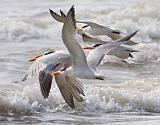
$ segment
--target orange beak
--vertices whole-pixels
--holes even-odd
[[[93,47],[88,47],[90,46],[86,47],[83,47],[83,49],[85,52],[89,52],[93,49],[95,48]]]
[[[91,50],[95,48],[93,47],[88,47],[90,46],[86,47],[83,47],[84,50]]]
[[[40,57],[42,57],[42,55],[38,55],[28,60],[30,62],[34,62],[35,61]]]
[[[81,34],[85,33],[84,32],[83,28],[77,27],[76,28],[77,33]]]
[[[83,29],[78,27],[76,27],[76,30],[79,31],[83,31]]]

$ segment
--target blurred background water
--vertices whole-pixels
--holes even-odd
[[[84,0],[67,0],[15,0],[1,0],[0,5],[0,59],[0,124],[6,125],[11,124],[36,124],[40,125],[61,124],[97,124],[128,125],[136,124],[139,125],[147,124],[158,125],[160,120],[159,111],[160,113],[160,80],[159,76],[160,72],[160,10],[160,0],[146,0],[142,1],[136,0],[92,0],[88,1]],[[140,28],[140,32],[132,39],[140,44],[133,46],[133,48],[142,51],[134,54],[134,58],[128,59],[137,63],[133,64],[129,64],[119,63],[110,59],[103,65],[98,68],[104,75],[111,78],[103,81],[93,80],[84,80],[86,100],[83,102],[77,105],[75,110],[71,110],[64,102],[54,81],[53,82],[52,89],[48,101],[43,99],[40,92],[38,81],[37,79],[31,79],[25,82],[19,82],[23,77],[27,71],[30,65],[27,60],[37,54],[45,51],[51,48],[56,50],[65,49],[61,36],[62,24],[53,20],[49,13],[49,7],[58,13],[61,8],[66,13],[73,4],[75,5],[76,19],[81,20],[86,20],[95,22],[118,29],[126,33],[129,33]]]

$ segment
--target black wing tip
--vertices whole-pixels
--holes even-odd
[[[60,12],[61,16],[64,16],[64,14],[62,10],[60,8]]]
[[[70,9],[68,13],[70,13],[74,15],[75,15],[75,9],[73,4],[72,7]]]
[[[118,30],[114,30],[112,33],[118,34],[122,33]]]
[[[50,13],[51,13],[55,12],[53,10],[49,8]]]
[[[49,8],[49,11],[52,17],[54,17],[55,15],[59,15],[53,11],[53,10]]]
[[[60,13],[62,17],[66,17],[66,16],[62,10],[60,8]]]
[[[140,30],[138,29],[132,33],[133,35],[133,36],[137,34]]]
[[[71,7],[71,9],[74,9],[74,3]]]

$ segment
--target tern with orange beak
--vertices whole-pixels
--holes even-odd
[[[75,99],[79,102],[83,101],[84,99],[83,98],[84,94],[83,85],[79,78],[86,79],[97,79],[102,80],[106,77],[97,73],[97,67],[100,63],[106,53],[107,53],[114,48],[118,47],[118,46],[127,42],[126,40],[128,40],[138,32],[136,31],[134,32],[116,42],[105,44],[94,49],[88,54],[87,59],[84,52],[82,48],[79,44],[76,39],[76,24],[74,7],[73,5],[67,14],[67,15],[64,22],[62,32],[62,36],[63,42],[66,47],[68,50],[71,57],[72,65],[71,67],[62,70],[56,71],[54,71],[55,67],[59,66],[61,64],[57,63],[56,65],[48,64],[46,68],[42,71],[39,74],[39,79],[42,95],[47,99],[50,91],[53,75],[55,78],[55,80],[63,98],[68,105],[72,108],[75,108],[74,101]]]
[[[87,24],[81,28],[79,27],[76,28],[77,33],[81,35],[84,34],[85,34],[85,35],[89,33],[91,35],[95,36],[102,35],[106,35],[111,38],[111,39],[115,41],[116,40],[123,37],[121,36],[124,36],[124,33],[123,33],[119,30],[112,29],[112,28],[101,25],[94,22],[88,21],[75,21],[78,23],[82,23]],[[51,15],[56,21],[64,23],[66,16],[62,10],[60,10],[60,14],[62,15],[59,15],[53,11],[54,10],[49,9]],[[137,43],[131,40],[130,40],[124,44],[129,45],[133,45],[137,44]],[[89,28],[88,30],[84,30],[87,28]],[[97,38],[96,40],[98,40]]]
[[[107,55],[110,55],[118,57],[122,62],[126,62],[125,60],[129,58],[129,57],[133,58],[133,57],[132,53],[135,52],[140,52],[140,51],[133,49],[129,46],[127,45],[122,45],[118,46],[118,47],[111,50]],[[85,42],[96,43],[98,43],[94,45],[93,48],[98,46],[101,45],[112,42],[110,41],[105,41],[98,38],[89,36],[85,34],[82,34],[82,37]]]
[[[123,34],[120,30],[116,30],[109,28],[111,27],[108,27],[98,24],[94,22],[88,21],[77,21],[77,23],[82,23],[86,24],[86,25],[82,27],[83,32],[86,32],[90,34],[90,35],[97,36],[102,35],[106,35],[111,38],[111,39],[115,41],[116,40],[123,37],[121,36],[124,36],[124,32]],[[131,41],[133,40],[130,40],[124,44],[129,45],[134,45],[138,43]],[[84,29],[87,29],[87,28],[89,29],[84,31]]]
[[[101,75],[97,73],[97,67],[100,63],[104,56],[106,54],[112,50],[113,49],[125,43],[133,36],[138,32],[136,31],[114,42],[105,44],[98,47],[90,51],[86,59],[86,56],[82,48],[76,40],[76,24],[74,7],[71,7],[65,18],[64,25],[63,23],[62,36],[63,42],[68,50],[68,54],[65,50],[63,54],[59,51],[54,52],[45,54],[41,57],[37,58],[35,62],[34,61],[29,71],[29,72],[31,76],[36,72],[38,71],[39,76],[39,80],[41,91],[42,94],[44,98],[48,98],[50,92],[53,76],[55,77],[55,80],[63,98],[68,105],[72,108],[75,108],[74,101],[75,99],[79,102],[83,102],[84,92],[83,84],[79,79],[79,78],[88,79],[97,79],[102,80],[106,77]],[[24,79],[28,78],[28,73],[25,78]]]
[[[114,30],[108,27],[105,27],[95,23],[91,22],[86,22],[88,24],[86,25],[85,26],[81,28],[76,26],[76,29],[77,33],[81,35],[84,42],[96,43],[100,43],[103,44],[113,42],[120,39],[121,38],[120,33],[122,33],[118,30]],[[137,50],[133,49],[128,46],[127,46],[122,45],[110,51],[107,55],[110,55],[118,57],[121,61],[127,63],[126,59],[130,58],[129,57],[133,58],[133,57],[132,53],[135,52],[140,52]],[[101,39],[96,37],[90,36],[84,31],[86,27],[89,27],[90,25],[90,29],[92,32],[91,28],[94,31],[98,30],[96,31],[100,34],[94,33],[96,34],[92,33],[95,35],[95,34],[98,35],[107,35],[103,33],[105,32],[104,31],[110,36],[113,40],[114,41],[109,41],[101,40]],[[55,12],[53,10],[49,9],[51,15],[56,21],[64,23],[66,16],[63,12],[64,11],[60,10],[60,14],[62,15],[59,15]],[[134,41],[128,40],[128,42],[124,44],[131,45],[137,44],[133,42]],[[94,48],[93,46],[92,48],[87,46],[87,47],[84,48],[87,50],[89,50]],[[85,22],[77,21],[75,22],[81,23],[85,23]],[[99,31],[100,30],[102,31]]]

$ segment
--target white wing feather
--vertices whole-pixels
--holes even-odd
[[[39,74],[39,72],[43,70],[48,64],[52,63],[54,64],[61,63],[65,65],[67,67],[71,66],[72,62],[71,60],[71,56],[65,51],[57,51],[57,52],[47,55],[45,55],[39,58],[35,61],[32,64],[29,69],[27,74],[26,75],[23,79],[22,81],[24,81],[28,78],[32,78],[31,77]]]
[[[136,32],[131,33],[128,35],[122,38],[121,38],[115,42],[105,44],[98,47],[91,51],[87,57],[87,60],[88,64],[90,67],[91,68],[94,70],[96,70],[97,66],[99,65],[105,54],[107,54],[111,50],[121,45],[122,44],[126,43],[127,41],[128,40],[138,32],[139,31],[134,31]]]
[[[84,68],[88,68],[87,62],[86,59],[85,54],[81,46],[77,43],[76,38],[76,25],[75,16],[74,7],[72,7],[69,11],[66,18],[64,25],[63,24],[62,35],[63,41],[69,52],[71,56],[73,64],[73,67],[76,69],[80,68],[78,67]]]
[[[82,95],[84,95],[83,88],[83,84],[76,78],[68,76],[65,76],[61,71],[60,73],[55,75],[55,80],[60,91],[62,96],[65,101],[71,108],[75,108],[74,103],[74,99],[78,100],[76,101],[82,102],[84,100]]]

